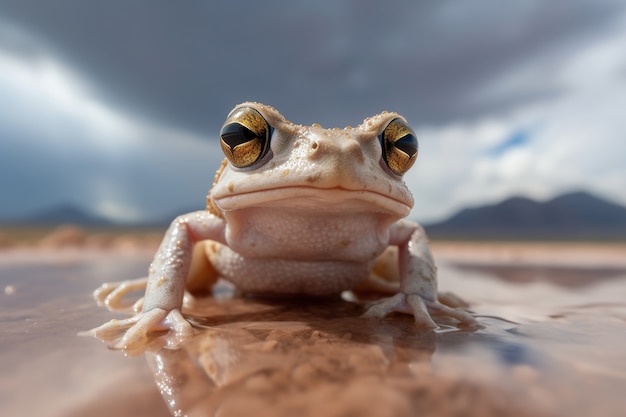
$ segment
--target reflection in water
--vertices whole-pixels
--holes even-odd
[[[359,305],[341,300],[294,302],[267,302],[245,299],[218,300],[207,299],[198,301],[192,313],[202,318],[194,320],[200,333],[181,349],[176,351],[164,349],[146,355],[158,385],[173,415],[205,416],[218,415],[312,415],[407,416],[427,406],[439,408],[443,396],[447,396],[449,410],[469,412],[468,405],[476,395],[480,395],[480,409],[491,416],[505,411],[496,394],[473,386],[455,378],[438,378],[433,371],[432,355],[438,345],[460,351],[473,335],[462,331],[450,332],[451,326],[441,333],[414,328],[411,317],[398,315],[382,320],[366,320],[360,317],[363,311]],[[529,364],[532,354],[521,344],[499,341],[500,345],[487,341],[501,351],[504,361],[510,365]],[[478,335],[476,340],[489,339],[489,334]],[[499,325],[514,326],[502,321]]]
[[[189,310],[199,334],[179,351],[153,349],[147,356],[161,392],[174,415],[337,416],[575,416],[623,416],[626,409],[626,274],[605,273],[606,269],[571,270],[533,267],[453,268],[443,262],[440,266],[441,290],[452,291],[470,302],[484,328],[470,333],[445,325],[436,332],[423,332],[413,327],[411,317],[393,316],[380,321],[360,319],[361,306],[340,300],[275,302],[235,298],[199,299]],[[0,263],[0,288],[13,287],[12,291],[1,293],[0,400],[1,415],[82,416],[163,416],[168,414],[141,357],[129,360],[90,339],[75,337],[76,331],[87,329],[110,318],[110,314],[94,305],[89,292],[112,277],[133,278],[144,272],[151,256],[82,255],[71,263],[55,254],[48,261],[18,263],[12,258]]]
[[[364,309],[360,305],[339,299],[325,300],[266,301],[241,298],[198,299],[189,312],[199,333],[179,351],[163,349],[146,354],[159,388],[174,416],[236,416],[240,415],[279,416],[305,415],[360,416],[463,415],[469,416],[618,415],[626,404],[620,392],[626,387],[626,356],[618,346],[623,346],[626,306],[623,302],[626,279],[592,282],[583,294],[547,284],[528,284],[522,287],[489,278],[487,269],[479,276],[442,268],[451,279],[461,279],[454,285],[476,302],[476,310],[484,327],[471,333],[444,323],[437,331],[417,330],[408,316],[398,315],[381,320],[366,320],[360,317]]]

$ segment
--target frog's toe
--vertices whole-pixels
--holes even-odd
[[[397,293],[396,295],[376,301],[371,304],[363,315],[363,317],[370,318],[382,318],[392,312],[410,313],[410,310],[406,302],[405,295],[401,293]]]
[[[158,308],[156,308],[148,312],[140,314],[144,315],[132,326],[128,329],[122,338],[109,345],[111,349],[122,350],[126,353],[132,355],[142,353],[147,350],[152,346],[160,348],[165,347],[169,349],[178,349],[182,344],[193,336],[194,332],[192,326],[182,315],[178,309],[168,311]]]
[[[396,312],[410,314],[414,316],[416,324],[421,327],[432,328],[436,328],[437,326],[432,319],[422,298],[416,295],[407,295],[403,293],[399,293],[391,297],[382,299],[375,302],[371,305],[363,316],[367,318],[381,318],[391,313]]]
[[[178,349],[182,344],[193,336],[194,332],[193,328],[189,322],[185,319],[179,310],[172,310],[167,316],[164,321],[167,327],[171,329],[169,334],[164,339],[166,343],[165,346],[170,349]]]
[[[440,292],[437,298],[440,303],[445,305],[449,307],[456,308],[468,309],[470,306],[470,304],[462,298],[451,292]]]
[[[463,325],[471,327],[478,327],[480,326],[476,319],[468,312],[459,308],[451,308],[435,300],[426,299],[417,294],[409,294],[399,293],[394,296],[377,301],[371,305],[364,315],[364,317],[377,318],[381,318],[391,313],[396,312],[410,314],[414,316],[416,324],[421,327],[434,328],[438,327],[431,316],[442,316],[449,317],[456,320]]]
[[[416,324],[428,328],[433,329],[438,327],[431,317],[431,316],[423,298],[418,295],[411,294],[406,296],[407,302],[411,308]]]
[[[122,337],[117,339],[110,344],[109,347],[116,350],[121,350],[134,352],[146,346],[149,342],[149,334],[151,333],[168,330],[163,322],[168,312],[165,310],[156,308],[147,312],[143,312],[134,317],[136,320],[125,332]]]
[[[126,331],[138,322],[139,318],[140,317],[137,316],[125,319],[114,319],[98,327],[92,329],[86,332],[80,333],[80,335],[85,335],[94,337],[106,343],[112,343],[120,339],[124,335]]]
[[[156,308],[147,312],[142,312],[131,318],[119,320],[113,320],[83,334],[92,336],[108,344],[111,349],[122,350],[127,354],[134,355],[143,352],[154,345],[171,349],[177,349],[194,334],[191,324],[182,316],[179,310],[168,311],[160,308]]]
[[[108,296],[114,291],[117,286],[115,283],[104,283],[93,292],[93,296],[96,301],[100,306],[105,305],[105,301]]]
[[[426,302],[428,310],[433,314],[444,316],[452,318],[456,320],[460,323],[465,326],[472,327],[481,327],[479,323],[470,313],[466,311],[461,308],[453,308],[443,304],[437,301],[428,301]]]
[[[145,301],[145,297],[142,297],[134,303],[132,308],[133,312],[138,313],[139,313],[143,310],[143,306]]]
[[[134,305],[124,301],[123,298],[129,293],[141,291],[145,291],[147,284],[147,278],[140,278],[140,279],[124,281],[116,283],[106,283],[104,284],[94,291],[93,295],[99,305],[107,307],[111,311],[129,311],[134,310]]]

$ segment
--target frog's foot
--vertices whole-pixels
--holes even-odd
[[[120,350],[132,355],[141,353],[149,348],[154,340],[159,340],[159,347],[165,347],[169,349],[177,349],[195,333],[192,326],[182,315],[178,309],[169,311],[159,308],[155,308],[147,312],[142,312],[130,318],[118,320],[112,320],[83,334],[95,337],[108,344],[111,349]]]
[[[148,277],[136,279],[104,284],[94,291],[93,295],[99,305],[105,306],[111,311],[123,311],[121,312],[133,311],[137,312],[141,310],[141,306],[143,303],[143,299],[141,299],[132,304],[128,302],[124,302],[123,298],[128,294],[135,292],[144,292],[147,286]]]
[[[438,327],[430,315],[446,316],[457,320],[464,325],[472,327],[479,326],[477,320],[469,313],[459,308],[452,308],[445,305],[436,300],[428,300],[417,294],[406,294],[401,292],[392,297],[386,298],[373,303],[368,309],[363,317],[376,318],[381,318],[393,312],[407,313],[413,315],[418,326],[434,329]]]
[[[470,306],[470,304],[462,298],[451,292],[440,292],[437,298],[440,303],[452,308],[459,308],[467,310]]]

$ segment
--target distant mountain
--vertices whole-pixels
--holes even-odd
[[[85,210],[70,204],[63,204],[39,211],[25,217],[8,222],[2,222],[18,225],[38,225],[47,226],[65,224],[71,224],[83,226],[110,226],[115,224],[111,221],[103,217],[97,216]]]
[[[442,238],[533,239],[613,239],[626,240],[626,208],[602,199],[585,192],[575,192],[560,196],[545,202],[538,202],[524,197],[514,197],[497,204],[474,208],[465,209],[443,222],[425,226],[429,235],[435,238]]]
[[[79,226],[94,227],[143,227],[166,228],[174,218],[181,214],[203,209],[203,207],[190,208],[186,211],[183,210],[166,216],[162,219],[150,220],[132,223],[118,222],[96,215],[85,209],[83,209],[71,204],[63,204],[32,213],[21,218],[15,219],[0,220],[0,224],[11,225],[54,226],[64,224],[71,224]]]

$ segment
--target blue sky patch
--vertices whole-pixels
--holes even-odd
[[[488,154],[494,156],[499,156],[505,153],[511,149],[520,147],[528,143],[531,138],[533,134],[533,130],[529,128],[522,128],[515,130],[502,142],[491,148],[487,152]]]

